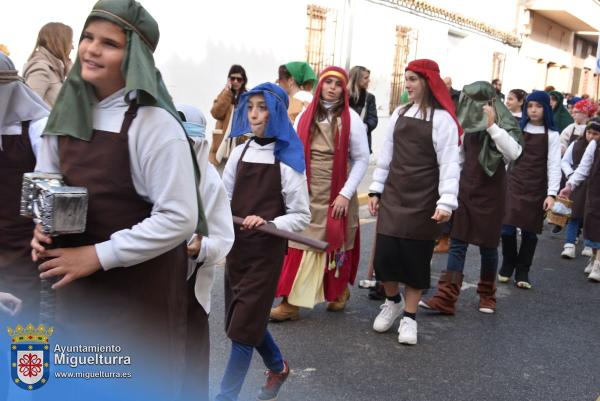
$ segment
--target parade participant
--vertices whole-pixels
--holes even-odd
[[[491,83],[496,93],[496,95],[503,103],[505,100],[505,95],[501,92],[502,88],[502,81],[498,78],[494,78]]]
[[[360,254],[358,205],[356,190],[367,169],[369,154],[365,127],[358,114],[349,107],[347,88],[348,76],[341,67],[328,67],[321,72],[313,101],[310,105],[296,120],[297,132],[304,146],[310,197],[311,222],[302,235],[328,242],[330,247],[324,252],[301,244],[291,242],[286,256],[277,290],[277,297],[285,297],[280,304],[271,311],[271,319],[278,321],[299,319],[299,307],[311,308],[324,301],[329,301],[328,311],[343,311],[350,296],[348,285],[354,283]]]
[[[485,313],[494,313],[496,308],[496,289],[495,278],[498,265],[498,249],[504,211],[506,163],[516,160],[522,152],[522,134],[518,124],[508,109],[496,95],[492,86],[487,82],[480,81],[468,85],[463,88],[457,111],[457,118],[465,133],[461,149],[462,168],[458,196],[458,208],[454,214],[451,235],[451,242],[446,269],[440,277],[435,295],[426,301],[421,301],[420,306],[446,314],[454,314],[462,283],[467,248],[470,243],[479,246],[481,256],[480,277],[477,289],[480,298],[479,311]]]
[[[568,147],[579,138],[583,137],[586,130],[587,123],[595,114],[599,107],[588,99],[584,99],[579,101],[573,106],[572,115],[574,122],[567,126],[560,134],[561,154],[564,155]]]
[[[563,104],[564,96],[559,92],[555,90],[550,90],[552,91],[547,91],[550,96],[550,101],[551,107],[553,114],[553,120],[554,126],[559,133],[563,132],[566,127],[574,122],[573,118]]]
[[[582,181],[584,182],[579,183],[569,196],[573,203],[571,209],[571,216],[567,225],[566,232],[566,236],[564,248],[561,254],[562,258],[574,259],[576,255],[576,243],[580,232],[583,227],[587,189],[587,180]],[[569,179],[577,169],[582,159],[584,153],[590,141],[597,140],[600,136],[600,118],[596,117],[589,121],[586,127],[584,135],[574,141],[570,144],[561,161],[561,165],[564,176]],[[592,257],[592,249],[585,245],[581,256]]]
[[[30,252],[31,233],[34,227],[31,219],[20,216],[22,182],[23,174],[34,170],[42,132],[46,124],[49,108],[41,98],[22,81],[9,57],[0,52],[0,127],[0,206],[0,269],[0,288],[10,292],[23,300],[23,317],[35,323],[39,318],[40,282],[36,265],[31,261]]]
[[[452,80],[450,76],[446,76],[443,80],[449,92],[451,98],[456,110],[460,96],[460,92],[459,90],[455,90],[452,86],[453,85]]]
[[[32,244],[34,259],[47,259],[39,267],[43,279],[59,278],[53,286],[57,294],[56,319],[63,333],[104,344],[107,340],[123,346],[135,361],[133,385],[139,385],[140,397],[150,395],[171,400],[180,390],[185,337],[186,304],[185,299],[187,260],[185,241],[195,232],[207,235],[205,221],[197,191],[197,167],[192,149],[153,57],[159,38],[158,25],[152,16],[138,3],[132,0],[101,0],[95,4],[85,23],[79,44],[77,60],[60,93],[45,129],[36,171],[62,174],[66,185],[86,187],[89,197],[86,229],[85,233],[58,237],[60,248],[45,250],[42,244],[52,244],[54,240],[43,234],[40,225],[36,227]]]
[[[33,51],[24,67],[23,74],[26,82],[48,105],[53,106],[59,93],[63,83],[71,67],[72,63],[69,57],[70,53],[73,48],[73,33],[72,28],[64,24],[56,22],[52,22],[45,25],[40,29],[36,43]]]
[[[354,66],[349,73],[349,79],[348,88],[350,107],[358,114],[365,125],[368,141],[369,151],[372,155],[372,142],[371,133],[377,126],[378,122],[376,100],[374,95],[367,91],[370,81],[370,70],[362,66]]]
[[[308,106],[312,100],[313,96],[311,92],[313,85],[317,78],[311,66],[307,62],[298,61],[296,62],[290,62],[284,65],[279,66],[277,83],[288,93],[289,101],[288,115],[293,125],[299,113],[303,111]]]
[[[272,224],[281,229],[294,232],[302,231],[310,221],[310,211],[302,145],[287,116],[288,98],[284,90],[275,84],[264,83],[242,95],[233,120],[232,137],[251,133],[255,135],[246,143],[235,148],[225,167],[223,179],[231,205],[233,215],[244,218],[243,227],[236,227],[234,245],[226,260],[225,279],[225,330],[232,343],[231,352],[216,400],[221,401],[237,400],[251,362],[254,347],[259,352],[267,368],[267,381],[258,396],[258,400],[274,400],[289,373],[289,367],[267,328],[269,313],[274,297],[280,270],[287,247],[287,240],[253,230],[263,224]]]
[[[506,101],[506,106],[508,109],[518,122],[519,122],[522,116],[522,111],[524,102],[527,95],[527,92],[521,89],[512,89],[508,94]]]
[[[214,279],[215,271],[223,262],[234,242],[234,232],[230,205],[225,188],[216,169],[208,160],[209,143],[205,138],[206,120],[202,112],[193,106],[178,104],[177,107],[187,134],[192,140],[199,168],[202,173],[200,181],[199,190],[207,220],[209,236],[194,235],[189,242],[187,251],[189,259],[188,268],[187,300],[188,304],[187,329],[184,385],[181,400],[193,399],[203,401],[209,399],[209,358],[210,354],[209,315],[211,308],[211,295]]]
[[[507,182],[507,197],[502,235],[502,245],[503,259],[498,278],[500,282],[507,283],[515,272],[515,286],[525,289],[531,288],[529,273],[537,244],[537,234],[542,233],[544,212],[552,209],[560,184],[561,173],[560,168],[560,145],[558,133],[555,129],[549,95],[543,91],[534,91],[526,99],[523,116],[520,123],[524,136],[524,150],[519,159],[509,167]],[[517,249],[516,227],[521,229],[522,240],[519,251]]]
[[[238,138],[234,140],[230,138],[231,124],[233,113],[241,95],[246,91],[246,85],[248,81],[245,69],[240,65],[232,65],[229,71],[226,85],[214,101],[210,113],[217,121],[212,136],[212,142],[209,154],[209,160],[213,165],[218,166],[225,163],[231,152],[239,143],[243,142],[243,138]]]
[[[390,329],[398,317],[405,312],[400,322],[398,341],[403,344],[417,344],[416,312],[422,291],[430,287],[430,264],[436,237],[440,234],[441,224],[447,222],[458,205],[457,199],[460,173],[459,156],[459,136],[463,132],[454,114],[454,107],[448,91],[440,77],[438,64],[432,60],[422,59],[409,62],[405,74],[405,84],[408,91],[410,102],[407,106],[401,106],[392,113],[384,144],[379,154],[377,167],[373,174],[373,181],[369,189],[369,209],[372,215],[378,215],[377,236],[374,262],[377,276],[383,282],[387,298],[373,324],[374,331],[384,332]],[[405,306],[401,299],[398,283],[405,283]]]
[[[585,245],[593,249],[593,254],[584,272],[589,273],[588,279],[593,281],[600,282],[600,168],[600,146],[597,145],[600,140],[600,120],[594,119],[590,124],[587,131],[592,133],[592,138],[586,148],[579,165],[568,181],[565,188],[560,193],[561,196],[571,197],[578,186],[587,180],[587,189],[584,220],[584,231]]]

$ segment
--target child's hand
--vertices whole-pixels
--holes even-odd
[[[451,216],[451,213],[441,209],[436,209],[434,215],[430,218],[434,220],[439,224],[442,224],[449,221]]]
[[[20,299],[9,293],[4,292],[0,292],[0,311],[10,315],[10,316],[14,316],[19,313],[22,307],[22,302]]]
[[[548,211],[552,209],[554,205],[555,201],[554,197],[550,196],[547,196],[544,201],[543,207],[544,211]]]
[[[264,219],[258,216],[252,215],[250,215],[245,218],[242,225],[242,230],[249,230],[263,225],[267,223]]]
[[[570,184],[566,184],[566,186],[560,191],[559,196],[569,199],[570,199],[573,190]]]
[[[368,205],[369,211],[372,216],[377,216],[379,207],[379,201],[380,201],[378,196],[372,196],[368,198]]]
[[[347,215],[349,204],[349,200],[342,195],[338,195],[332,204],[331,203],[332,209],[332,217],[335,219],[340,219]]]
[[[201,248],[202,236],[196,235],[194,235],[194,236],[190,241],[187,246],[187,251],[188,257],[192,258],[196,258],[200,252]]]
[[[487,117],[487,128],[490,128],[495,122],[496,115],[495,112],[494,108],[491,106],[487,104],[483,106],[483,110]]]

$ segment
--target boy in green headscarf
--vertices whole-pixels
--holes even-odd
[[[455,213],[450,235],[451,239],[446,271],[442,272],[436,293],[431,299],[421,302],[421,306],[446,314],[454,314],[462,283],[466,252],[469,244],[479,245],[481,256],[480,280],[477,289],[480,298],[479,311],[483,313],[494,313],[496,308],[496,290],[495,279],[498,262],[498,246],[501,234],[505,192],[505,164],[518,158],[522,151],[522,133],[515,119],[497,95],[490,83],[481,81],[464,86],[457,108],[457,117],[465,132],[461,150],[463,165],[460,178],[458,199],[459,205]]]
[[[159,39],[158,25],[151,15],[138,3],[132,0],[102,0],[96,3],[86,22],[80,39],[76,61],[59,95],[46,128],[36,170],[62,174],[67,185],[87,187],[89,196],[86,233],[60,237],[57,249],[46,250],[43,245],[54,242],[37,227],[32,243],[34,259],[49,259],[40,264],[43,279],[60,278],[53,288],[57,290],[57,321],[68,335],[87,336],[90,342],[120,344],[132,356],[135,384],[142,384],[155,399],[170,399],[176,394],[182,365],[186,310],[185,298],[187,263],[185,241],[195,232],[206,235],[205,222],[196,189],[198,174],[193,153],[169,94],[154,63],[153,54]],[[160,381],[146,380],[161,377]]]
[[[310,103],[313,97],[311,92],[314,84],[317,78],[312,68],[308,63],[301,61],[291,62],[284,65],[279,66],[277,84],[285,90],[289,97],[288,116],[293,124],[296,118]]]

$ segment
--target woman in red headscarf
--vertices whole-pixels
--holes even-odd
[[[385,332],[391,328],[398,317],[404,312],[398,331],[398,342],[405,344],[417,344],[416,310],[423,290],[430,287],[430,263],[436,239],[441,233],[441,224],[447,222],[458,205],[457,197],[460,172],[459,159],[460,126],[456,118],[453,102],[439,74],[439,67],[434,61],[422,59],[410,62],[405,73],[405,87],[408,93],[410,103],[395,110],[390,117],[389,126],[369,191],[369,208],[372,216],[379,213],[374,262],[377,278],[383,282],[387,298],[373,324],[374,331]],[[398,283],[405,283],[405,304],[399,292]]]
[[[344,69],[336,67],[328,67],[321,72],[313,101],[296,119],[296,129],[305,148],[306,170],[310,194],[311,223],[302,235],[329,242],[329,248],[324,252],[290,241],[276,295],[284,297],[282,303],[271,311],[271,319],[279,321],[299,319],[299,307],[313,308],[318,302],[329,301],[328,311],[343,311],[349,296],[348,283],[354,284],[360,254],[358,206],[356,190],[368,167],[369,151],[365,129],[359,115],[350,109],[347,90],[348,76]]]

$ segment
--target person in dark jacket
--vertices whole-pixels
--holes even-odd
[[[456,108],[457,108],[459,99],[460,97],[460,91],[453,88],[452,85],[452,81],[451,77],[447,76],[443,80],[448,90],[455,107]]]
[[[350,70],[348,88],[349,93],[350,107],[359,114],[366,127],[369,147],[369,151],[372,155],[372,147],[371,132],[377,127],[378,121],[375,96],[367,91],[370,80],[370,70],[362,66],[355,66]]]

